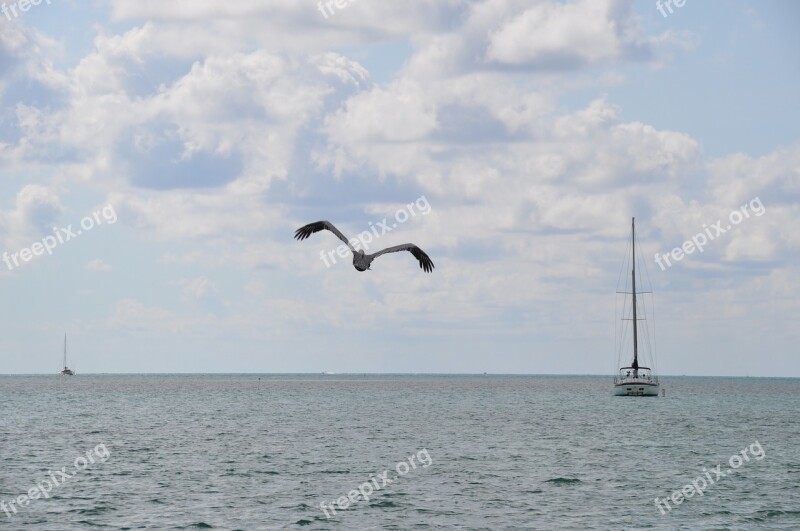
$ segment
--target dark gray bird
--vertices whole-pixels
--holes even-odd
[[[414,244],[409,243],[395,246],[384,249],[373,254],[365,254],[363,250],[356,250],[347,239],[333,224],[328,221],[319,221],[303,226],[295,231],[295,238],[299,240],[303,240],[307,238],[312,234],[320,231],[326,229],[333,233],[349,247],[353,254],[353,265],[359,271],[371,270],[370,265],[374,259],[384,254],[407,250],[418,260],[421,268],[426,272],[432,272],[434,265],[430,258],[424,251]]]

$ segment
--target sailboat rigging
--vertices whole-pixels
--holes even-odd
[[[623,317],[623,321],[632,321],[633,360],[629,366],[621,367],[614,379],[614,396],[658,396],[660,384],[652,369],[646,366],[640,365],[639,342],[638,332],[639,322],[647,319],[638,317],[637,310],[636,250],[635,223],[635,218],[632,218],[631,231],[631,291],[617,292],[631,295],[631,319]],[[647,293],[640,290],[638,294]]]
[[[67,353],[67,338],[65,332],[64,339],[63,362],[63,368],[59,374],[63,376],[65,375],[69,375],[71,376],[75,374],[74,371],[68,368],[67,363],[66,357]]]

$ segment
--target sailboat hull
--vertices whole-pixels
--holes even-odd
[[[629,381],[624,380],[616,382],[614,386],[614,396],[658,396],[660,385],[656,382],[644,382],[631,379]]]

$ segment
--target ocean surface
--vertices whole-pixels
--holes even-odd
[[[279,375],[81,375],[73,376],[0,376],[0,530],[132,529],[492,529],[800,529],[800,379],[663,377],[666,398],[611,397],[612,378],[591,376]],[[666,499],[687,485],[691,495],[658,510],[654,498]]]

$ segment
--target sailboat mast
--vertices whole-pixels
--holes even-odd
[[[67,341],[66,333],[65,332],[64,342],[64,346],[63,361],[64,369],[68,368],[67,367],[66,359]]]
[[[638,342],[637,331],[638,327],[637,314],[636,285],[635,274],[636,269],[635,262],[635,218],[632,218],[632,300],[633,334],[633,338],[634,360],[632,366],[635,371],[638,370]]]

